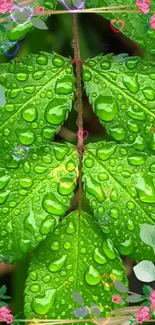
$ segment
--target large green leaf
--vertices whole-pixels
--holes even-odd
[[[5,28],[5,32],[3,32],[0,28],[0,53],[4,53],[4,51],[2,45],[4,46],[4,43],[7,42],[7,50],[15,45],[10,42],[17,42],[25,37],[28,33],[34,29],[34,25],[30,22],[22,26],[16,24],[9,16],[10,15],[4,15],[0,14],[0,19],[3,18],[7,19],[8,22],[13,24],[13,29],[11,30],[9,30]],[[57,0],[38,0],[33,2],[28,5],[30,7],[34,10],[36,6],[44,7],[45,10],[53,10],[56,8]],[[44,21],[47,20],[48,16],[45,16],[39,15],[39,18]],[[3,26],[7,26],[6,22],[5,25],[3,22]],[[38,16],[34,14],[34,18]],[[21,7],[24,8],[24,6]],[[26,4],[25,7],[27,6]],[[5,47],[6,49],[6,44]]]
[[[90,202],[91,207],[96,220],[102,215],[108,214],[110,218],[109,222],[105,225],[101,225],[103,232],[107,234],[108,238],[112,239],[120,254],[128,256],[135,260],[139,260],[148,259],[154,261],[155,257],[152,247],[146,245],[140,238],[140,228],[143,223],[154,224],[155,216],[155,182],[154,178],[155,168],[155,156],[150,157],[145,153],[141,153],[124,145],[117,144],[114,142],[98,142],[98,143],[88,144],[84,153],[83,168],[83,178],[86,195]]]
[[[114,280],[114,276],[127,284],[124,267],[122,261],[118,255],[117,250],[113,247],[112,242],[108,240],[92,217],[84,212],[74,211],[58,224],[53,233],[48,236],[33,253],[28,272],[29,274],[26,282],[25,297],[25,314],[27,318],[37,318],[41,315],[46,318],[67,319],[72,319],[76,318],[73,314],[74,309],[81,307],[72,299],[72,291],[78,292],[84,299],[84,305],[90,308],[91,302],[102,306],[106,305],[114,308],[112,301],[112,293],[117,292],[110,279],[108,286],[101,283],[101,278],[103,274],[109,276]],[[106,309],[105,309],[101,316],[103,316]],[[104,277],[105,284],[107,279]],[[88,314],[87,318],[91,318]]]
[[[116,56],[111,54],[104,56],[101,55],[85,62],[83,69],[83,77],[87,95],[89,96],[89,100],[93,107],[94,111],[99,118],[101,123],[106,129],[109,134],[115,139],[133,145],[134,148],[143,151],[148,145],[148,149],[155,151],[155,132],[151,134],[150,125],[154,130],[155,124],[155,75],[154,71],[155,67],[155,63],[151,62],[147,62],[137,57],[132,58],[125,64],[119,64]]]
[[[39,149],[30,149],[29,153],[25,159],[21,160],[14,155],[7,156],[3,158],[0,155],[0,245],[0,254],[12,256],[11,262],[22,257],[22,255],[28,253],[30,249],[36,247],[40,241],[44,239],[47,234],[52,231],[53,227],[58,223],[59,217],[63,217],[70,205],[78,174],[78,157],[75,146],[68,144],[59,144],[55,143],[48,146],[43,146]]]
[[[123,0],[88,0],[90,1],[86,1],[86,8],[93,8],[119,6],[128,5],[128,8],[116,8],[110,9],[116,12],[112,13],[101,13],[99,14],[105,17],[105,18],[110,20],[114,19],[119,20],[123,20],[124,22],[124,26],[121,32],[126,36],[136,42],[139,46],[153,55],[155,54],[155,30],[150,27],[149,31],[145,34],[145,28],[143,23],[144,21],[147,25],[149,22],[150,17],[154,14],[155,6],[155,5],[154,1],[150,1],[151,3],[151,7],[150,11],[147,16],[143,14],[139,11],[137,6],[135,6],[136,1],[134,0],[127,0],[129,1]],[[118,12],[122,10],[127,11],[133,10],[137,10],[139,12],[122,12]],[[121,26],[113,22],[113,26],[117,29]],[[116,11],[117,9],[118,13]]]
[[[0,119],[0,137],[3,137],[3,141],[0,140],[0,148],[5,149],[5,152],[13,152],[14,146],[23,145],[35,145],[39,146],[43,143],[49,142],[60,129],[68,114],[72,107],[72,101],[74,93],[74,78],[71,65],[69,60],[54,53],[50,54],[41,51],[38,55],[33,54],[29,55],[22,59],[22,63],[18,63],[16,58],[9,63],[0,65],[1,74],[0,77],[0,83],[5,89],[7,103],[5,107],[1,108]]]

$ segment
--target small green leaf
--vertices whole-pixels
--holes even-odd
[[[4,306],[8,306],[8,304],[4,302],[0,301],[0,307]]]
[[[154,290],[148,285],[143,285],[142,292],[143,290],[144,295],[149,297],[151,294],[151,292]]]
[[[155,253],[155,226],[148,224],[146,224],[146,223],[141,226],[140,235],[142,241],[146,244],[152,247]]]
[[[115,282],[114,280],[114,285],[116,289],[120,292],[125,293],[129,291],[127,287],[126,288],[125,284],[120,281],[116,280]]]
[[[145,298],[137,294],[133,294],[135,295],[131,295],[126,298],[126,301],[132,303],[134,303],[144,300]]]
[[[83,297],[78,293],[74,291],[72,291],[72,295],[75,302],[76,302],[80,305],[83,306],[84,302],[83,304]]]
[[[1,295],[5,294],[7,290],[6,285],[3,285],[0,289],[0,298],[1,296]]]
[[[142,261],[138,264],[135,266],[134,266],[133,270],[136,276],[140,281],[147,282],[151,282],[155,280],[155,267],[153,263],[149,261],[145,260],[143,261]]]
[[[33,18],[32,16],[31,20],[32,24],[37,28],[43,30],[47,30],[48,28],[43,20],[42,20],[38,18]]]

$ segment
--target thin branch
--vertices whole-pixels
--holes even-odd
[[[83,145],[83,127],[82,110],[83,106],[82,101],[82,94],[81,75],[81,69],[80,50],[79,44],[78,29],[77,16],[74,12],[73,17],[73,32],[74,52],[74,60],[73,60],[76,65],[76,73],[77,93],[77,101],[78,121],[78,132],[82,135],[78,137],[78,143],[77,147],[79,155],[79,201],[78,208],[80,212],[82,208],[82,165]]]

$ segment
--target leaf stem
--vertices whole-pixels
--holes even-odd
[[[81,69],[80,50],[79,43],[78,30],[77,15],[73,13],[73,33],[74,53],[74,58],[73,63],[77,64],[76,65],[76,73],[77,93],[77,102],[78,120],[77,118],[78,124],[78,131],[81,136],[78,136],[78,141],[77,148],[79,156],[79,188],[78,207],[79,211],[83,210],[82,209],[82,166],[83,146],[83,125],[82,110],[83,106],[82,101],[82,94],[81,75]]]

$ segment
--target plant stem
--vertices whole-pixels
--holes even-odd
[[[79,156],[79,189],[78,208],[80,212],[82,209],[82,166],[83,146],[83,125],[82,110],[83,106],[82,101],[82,95],[81,76],[81,69],[80,50],[79,43],[78,30],[77,15],[73,13],[73,33],[74,53],[74,60],[73,60],[76,65],[76,73],[77,93],[77,101],[78,121],[78,131],[80,135],[78,137],[78,143],[77,148]]]

